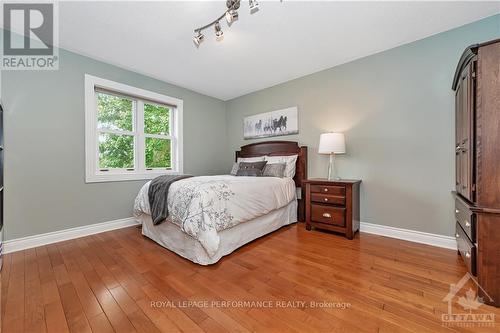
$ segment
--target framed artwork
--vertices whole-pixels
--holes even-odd
[[[297,134],[298,132],[298,107],[291,107],[289,108],[273,111],[250,116],[244,118],[244,139],[249,139],[270,137]]]

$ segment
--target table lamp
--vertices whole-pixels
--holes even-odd
[[[321,134],[320,138],[318,154],[329,154],[330,158],[329,161],[328,176],[328,180],[341,179],[336,175],[335,166],[334,160],[335,158],[335,154],[343,154],[346,152],[345,145],[345,138],[343,133],[335,133],[331,132]]]

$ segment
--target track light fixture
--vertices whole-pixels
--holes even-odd
[[[225,15],[228,25],[230,25],[235,21],[238,19],[238,12],[236,10],[232,9],[230,10],[228,10]]]
[[[201,32],[202,31],[198,31],[197,35],[194,36],[193,41],[196,47],[200,47],[198,46],[203,42],[205,37]]]
[[[251,15],[252,14],[258,11],[259,9],[259,3],[255,0],[249,0],[249,6]]]
[[[223,38],[223,32],[220,23],[224,16],[229,26],[237,20],[239,15],[237,11],[240,7],[240,0],[227,0],[226,5],[227,9],[223,14],[216,19],[210,23],[204,26],[198,28],[194,30],[195,34],[193,41],[197,48],[203,42],[204,38],[202,31],[212,26],[214,26],[216,38],[217,41],[221,41]],[[249,5],[250,13],[252,14],[259,10],[259,3],[255,0],[249,0]]]
[[[216,22],[215,26],[215,30],[216,40],[218,41],[222,41],[223,39],[223,32],[220,26],[220,23],[218,22]]]

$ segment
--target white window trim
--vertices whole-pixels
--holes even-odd
[[[156,93],[135,87],[85,74],[85,141],[86,173],[85,178],[87,183],[100,182],[123,181],[152,179],[160,175],[169,174],[179,174],[183,173],[183,100]],[[172,152],[172,170],[160,169],[145,170],[144,156],[136,156],[136,160],[137,168],[133,171],[129,171],[121,169],[102,171],[98,168],[97,123],[97,108],[95,94],[95,88],[100,88],[146,100],[170,106],[173,120],[171,124]],[[135,131],[143,131],[143,117],[142,112],[137,112],[137,118]],[[137,146],[145,144],[144,139],[140,136],[136,136],[134,149],[137,153]],[[138,101],[137,104],[142,104],[142,101]],[[155,135],[146,135],[150,137]]]

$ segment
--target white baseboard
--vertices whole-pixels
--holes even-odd
[[[9,253],[31,248],[58,242],[104,232],[136,225],[139,223],[132,217],[122,219],[73,228],[53,232],[25,237],[6,241],[3,243],[4,253]]]
[[[138,222],[132,217],[128,218],[73,228],[32,236],[5,241],[3,244],[4,253],[9,253],[44,245],[77,238],[131,226],[138,225]],[[360,222],[360,232],[373,234],[425,244],[450,249],[457,249],[456,241],[454,237],[433,234],[411,230],[363,222]]]
[[[360,222],[360,231],[362,232],[384,236],[419,243],[450,249],[457,249],[456,239],[453,237],[434,234],[417,231],[413,230],[398,228],[387,226],[363,222]]]

